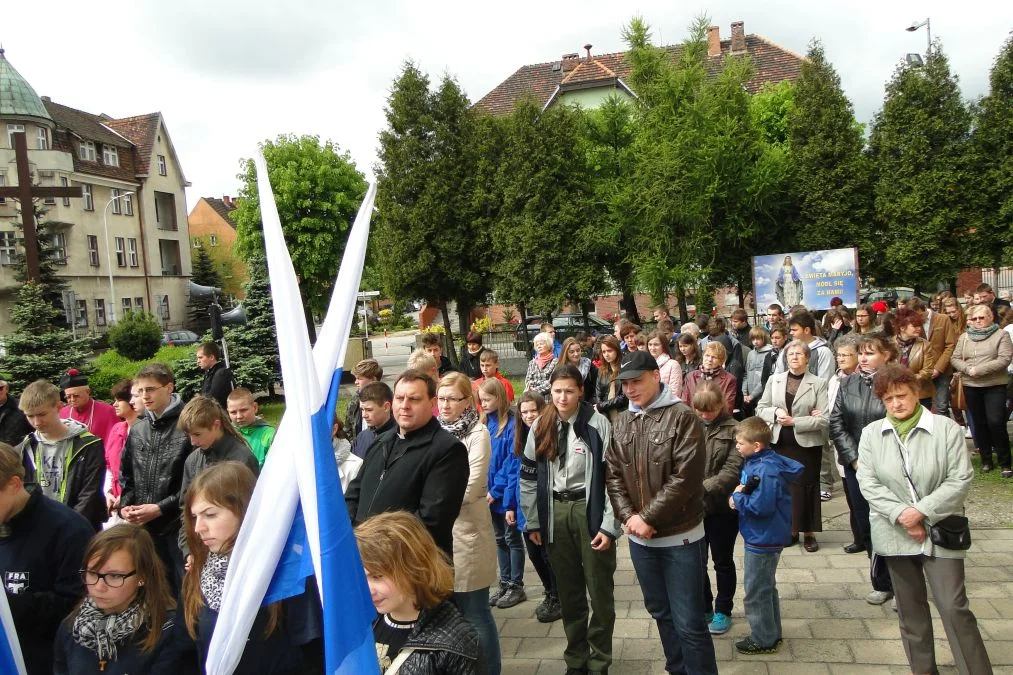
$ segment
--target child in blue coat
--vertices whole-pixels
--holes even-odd
[[[776,652],[782,641],[779,598],[776,586],[775,575],[781,551],[791,541],[792,505],[790,483],[800,477],[804,468],[802,464],[778,454],[770,446],[772,438],[770,429],[760,417],[750,417],[740,423],[736,430],[736,448],[744,459],[740,483],[729,499],[729,505],[739,513],[739,529],[745,545],[744,569],[745,573],[745,611],[752,633],[734,645],[740,653],[750,655]]]
[[[516,418],[510,409],[507,393],[501,382],[496,379],[487,379],[480,385],[478,395],[491,440],[491,455],[488,476],[488,499],[494,527],[500,576],[499,589],[490,596],[490,605],[501,608],[512,607],[526,600],[523,577],[525,561],[525,553],[523,539],[523,521],[521,517],[519,483],[520,462],[514,453]]]

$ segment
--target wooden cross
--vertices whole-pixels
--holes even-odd
[[[81,186],[59,187],[32,187],[27,146],[27,138],[24,132],[13,133],[18,180],[18,185],[13,187],[0,187],[0,198],[12,198],[20,200],[24,237],[24,243],[28,280],[38,281],[40,276],[39,261],[39,249],[34,216],[33,199],[38,198],[75,197],[79,198],[83,195]]]

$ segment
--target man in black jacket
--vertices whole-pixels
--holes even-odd
[[[18,399],[10,395],[10,384],[4,380],[0,380],[0,441],[16,447],[32,430],[24,414],[19,408]]]
[[[398,510],[408,511],[419,517],[437,543],[449,556],[453,555],[453,525],[460,511],[469,475],[468,454],[462,443],[442,428],[433,415],[436,383],[425,374],[414,370],[406,370],[395,383],[393,412],[397,426],[379,435],[367,452],[362,468],[350,484],[345,497],[349,515],[354,525],[377,513]]]
[[[79,573],[85,550],[94,532],[85,518],[68,507],[44,496],[39,488],[25,489],[23,468],[20,455],[7,444],[0,444],[0,570],[11,613],[29,675],[47,675],[52,672],[53,643],[58,626],[85,592]]]
[[[201,393],[214,399],[220,404],[223,409],[227,409],[227,397],[235,387],[233,373],[222,361],[222,352],[217,343],[210,341],[204,343],[198,348],[197,355],[198,366],[205,372],[201,387]]]
[[[178,543],[180,524],[180,495],[185,461],[193,448],[186,433],[176,427],[183,406],[179,396],[173,392],[174,380],[171,370],[164,365],[155,363],[141,368],[134,381],[146,410],[144,414],[131,428],[122,452],[120,482],[121,487],[120,514],[127,521],[147,528],[168,571],[174,594],[182,577],[183,563]]]

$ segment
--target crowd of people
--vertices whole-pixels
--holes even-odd
[[[893,603],[912,672],[936,672],[927,580],[959,672],[990,673],[989,659],[965,592],[963,559],[969,543],[963,507],[973,473],[966,438],[972,438],[983,470],[1013,477],[1008,434],[1013,312],[983,284],[966,306],[945,292],[932,299],[833,308],[820,317],[803,307],[768,307],[762,325],[751,326],[744,310],[725,318],[703,316],[676,329],[665,307],[657,307],[652,332],[620,319],[613,335],[556,340],[550,323],[538,334],[520,395],[498,370],[498,354],[470,332],[456,370],[439,335],[427,335],[391,388],[372,358],[354,367],[356,394],[332,429],[334,456],[377,617],[372,627],[380,670],[385,673],[501,673],[495,611],[529,601],[524,567],[529,559],[543,588],[534,615],[540,623],[563,622],[567,675],[608,672],[613,660],[617,543],[624,532],[648,613],[655,619],[668,673],[717,673],[713,636],[732,630],[736,587],[743,578],[746,630],[734,646],[744,656],[777,652],[783,640],[775,572],[784,547],[820,550],[821,505],[839,485],[847,498],[853,539],[843,550],[870,558],[869,604]],[[112,405],[93,398],[85,376],[72,369],[58,383],[31,382],[16,399],[0,381],[0,570],[29,673],[184,673],[201,671],[215,627],[232,549],[275,430],[259,417],[255,394],[236,386],[214,342],[197,350],[205,376],[201,393],[183,402],[169,367],[154,362],[112,389]],[[236,673],[323,672],[322,617],[314,580],[302,595],[261,608]],[[741,571],[732,556],[739,535],[746,551]]]

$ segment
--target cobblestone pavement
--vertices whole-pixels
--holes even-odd
[[[868,560],[864,554],[844,554],[842,546],[851,541],[848,530],[830,529],[817,536],[822,548],[816,554],[805,553],[799,545],[783,551],[777,574],[781,602],[784,643],[777,654],[746,657],[736,653],[733,643],[749,632],[742,610],[742,543],[740,538],[735,555],[740,576],[730,632],[714,639],[721,674],[892,674],[908,673],[896,616],[888,603],[880,607],[867,604],[863,598],[871,588],[868,579]],[[974,543],[966,560],[967,591],[996,673],[1013,674],[1013,544],[1013,529],[973,530]],[[530,563],[525,575],[530,600],[510,609],[492,609],[499,626],[504,675],[563,675],[566,669],[561,657],[566,643],[561,622],[542,624],[534,619],[534,609],[541,600],[542,589]],[[615,576],[616,621],[611,674],[665,673],[663,654],[655,623],[643,607],[643,598],[629,555],[626,537],[619,541],[618,569]],[[942,627],[933,608],[936,657],[942,673],[956,673]],[[846,508],[842,494],[835,494],[833,501],[823,505],[825,526],[836,529]]]

